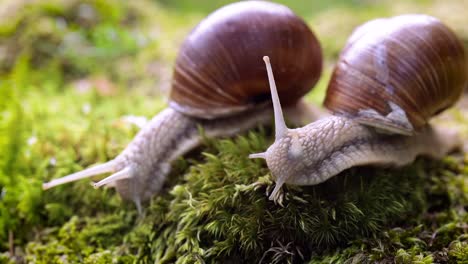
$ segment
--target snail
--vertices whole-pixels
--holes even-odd
[[[161,189],[164,181],[170,171],[172,161],[200,144],[202,139],[198,127],[202,128],[207,137],[231,136],[247,129],[271,122],[272,111],[268,85],[264,67],[259,54],[266,54],[275,58],[280,95],[284,103],[294,116],[300,115],[306,119],[314,119],[315,113],[301,102],[300,98],[311,89],[318,80],[322,69],[322,61],[321,48],[317,39],[305,22],[284,5],[260,1],[246,1],[228,5],[218,9],[198,24],[186,38],[181,47],[175,62],[169,106],[153,118],[135,137],[122,153],[113,160],[43,184],[44,190],[61,184],[109,172],[114,174],[94,184],[95,187],[114,186],[123,198],[134,201],[139,211],[141,211],[141,202],[149,199]]]
[[[251,154],[249,158],[264,158],[277,184],[270,195],[270,199],[277,200],[283,198],[280,191],[283,184],[306,185],[314,185],[324,181],[351,167],[362,165],[402,166],[411,163],[419,154],[438,159],[460,145],[460,140],[454,132],[447,129],[429,124],[429,119],[451,106],[459,99],[467,82],[467,65],[465,52],[462,43],[451,30],[435,18],[425,15],[403,15],[390,18],[372,20],[357,28],[350,37],[337,62],[327,89],[324,105],[333,114],[300,128],[288,129],[283,121],[280,102],[277,95],[271,66],[268,57],[264,58],[268,71],[275,116],[275,142],[263,153]]]

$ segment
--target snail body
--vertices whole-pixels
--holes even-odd
[[[286,106],[296,114],[300,111],[305,117],[312,118],[311,112],[305,111],[300,99],[318,81],[322,67],[322,57],[319,42],[304,21],[283,5],[260,1],[245,1],[228,5],[219,9],[200,22],[187,37],[182,45],[175,63],[169,107],[154,117],[135,137],[122,153],[113,160],[44,184],[44,189],[98,174],[112,172],[114,174],[93,185],[96,187],[105,186],[115,186],[122,198],[134,201],[141,211],[141,201],[147,200],[160,190],[170,170],[172,161],[200,144],[202,139],[198,128],[202,127],[205,135],[211,137],[230,136],[245,130],[271,121],[271,104],[265,70],[260,59],[262,53],[277,58],[275,68],[279,69],[277,77],[282,88],[279,92]]]
[[[429,119],[452,105],[457,101],[467,83],[466,68],[466,56],[461,42],[452,31],[435,18],[424,15],[405,15],[387,19],[378,19],[367,23],[355,30],[341,54],[330,81],[324,105],[334,114],[301,128],[287,129],[281,116],[275,115],[276,131],[276,140],[264,153],[252,154],[250,158],[264,158],[277,184],[269,199],[278,199],[281,186],[285,183],[300,185],[310,185],[320,183],[351,167],[362,165],[372,165],[401,166],[412,162],[417,156],[422,155],[439,158],[461,144],[458,138],[452,131],[429,125]],[[280,109],[281,105],[275,93],[276,89],[271,68],[268,58],[264,58],[268,71],[274,107]]]

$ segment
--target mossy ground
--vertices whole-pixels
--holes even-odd
[[[419,159],[412,165],[398,169],[355,168],[323,184],[311,187],[286,187],[284,201],[280,206],[268,201],[266,194],[274,185],[263,162],[246,159],[248,154],[264,150],[272,140],[270,128],[259,128],[232,139],[206,140],[204,146],[176,162],[173,173],[162,194],[146,204],[144,216],[138,215],[133,205],[122,202],[112,189],[94,190],[86,180],[44,191],[40,187],[43,181],[62,176],[116,156],[139,130],[139,125],[164,107],[174,56],[183,37],[206,13],[227,2],[162,1],[114,2],[99,0],[49,0],[45,1],[7,1],[0,5],[0,243],[0,263],[16,262],[45,263],[236,263],[241,262],[260,263],[434,263],[468,263],[468,157],[464,152],[455,153],[440,161]],[[307,100],[318,103],[322,100],[331,66],[353,27],[371,18],[409,12],[423,12],[436,15],[452,26],[467,43],[467,16],[459,11],[468,9],[468,3],[460,1],[427,1],[407,2],[398,0],[378,3],[359,1],[315,1],[312,5],[297,1],[287,3],[306,19],[321,39],[326,59],[325,75]],[[438,121],[442,124],[458,128],[468,141],[468,109],[466,101]]]

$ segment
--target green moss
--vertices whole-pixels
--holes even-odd
[[[454,241],[450,244],[449,249],[448,255],[454,260],[453,262],[464,264],[468,263],[468,244],[466,240],[467,236],[466,235],[462,238],[466,241]]]
[[[91,164],[114,157],[122,149],[138,130],[136,126],[123,122],[122,115],[131,112],[138,114],[160,111],[163,103],[137,94],[130,99],[118,89],[114,97],[103,96],[92,90],[82,93],[69,88],[63,93],[58,92],[62,81],[40,75],[44,72],[37,72],[31,64],[29,56],[22,56],[17,62],[13,70],[0,84],[2,90],[0,108],[0,187],[1,191],[0,210],[0,250],[9,250],[8,233],[12,231],[15,244],[24,245],[36,236],[37,231],[45,226],[61,225],[74,214],[85,215],[94,215],[99,212],[111,214],[122,207],[122,203],[112,190],[96,191],[89,187],[89,183],[83,182],[64,188],[60,187],[46,192],[41,191],[41,182],[71,173]],[[42,87],[36,86],[36,81],[41,81]],[[116,100],[121,102],[117,108],[114,104]],[[78,105],[74,108],[66,108],[70,105]],[[42,122],[32,122],[39,119]]]
[[[283,204],[277,205],[266,199],[274,184],[263,161],[247,160],[247,154],[264,150],[271,141],[271,132],[260,128],[240,137],[222,140],[206,140],[204,146],[187,157],[176,161],[173,172],[162,193],[145,206],[145,215],[138,216],[132,204],[123,203],[113,189],[94,190],[86,180],[42,192],[41,182],[68,174],[115,157],[138,131],[138,127],[124,120],[127,114],[150,117],[165,106],[165,98],[159,95],[167,88],[173,59],[182,38],[203,16],[202,11],[213,3],[201,3],[197,11],[181,10],[151,1],[27,1],[19,3],[19,7],[0,19],[0,58],[0,77],[0,253],[0,263],[26,262],[37,263],[204,263],[226,262],[297,263],[467,263],[468,156],[452,155],[441,161],[419,159],[412,165],[399,169],[355,168],[315,187],[286,186]],[[319,2],[313,4],[316,10],[308,11],[298,2],[292,2],[319,35],[324,49],[326,62],[323,78],[307,99],[317,104],[322,101],[333,64],[345,40],[354,26],[372,17],[396,13],[402,5],[407,10],[442,10],[439,2],[424,1],[415,3],[383,2],[379,5],[362,3],[352,7],[339,1],[330,6]],[[466,110],[455,110],[452,115],[462,131],[468,132]],[[85,19],[78,14],[84,10],[95,14]],[[449,19],[451,23],[461,20],[451,13]],[[443,3],[452,6],[461,6],[450,0]],[[9,234],[13,234],[13,244],[9,242]],[[15,258],[8,255],[14,248]]]
[[[315,187],[286,187],[283,205],[277,205],[267,199],[266,192],[272,191],[273,183],[264,165],[260,162],[247,159],[247,154],[264,149],[266,145],[264,131],[232,140],[219,140],[207,142],[209,152],[205,152],[201,158],[195,156],[189,172],[163,195],[154,199],[146,210],[144,217],[135,222],[132,217],[123,211],[117,216],[108,215],[105,219],[102,215],[81,220],[75,217],[57,231],[46,234],[47,239],[28,245],[28,257],[46,256],[44,260],[51,261],[58,255],[77,256],[79,248],[81,253],[81,261],[87,258],[135,258],[142,262],[175,263],[213,263],[227,260],[275,263],[305,261],[311,258],[310,263],[339,263],[349,261],[368,263],[376,261],[395,261],[399,263],[426,263],[464,259],[463,242],[457,240],[467,236],[463,226],[468,220],[465,211],[452,211],[466,200],[466,194],[452,195],[450,190],[465,176],[457,175],[465,167],[450,159],[437,163],[421,160],[411,166],[396,170],[357,168]]]
[[[372,251],[359,257],[370,260],[381,260],[395,256],[405,257],[404,252],[397,252],[398,247],[412,249],[409,258],[430,261],[431,255],[411,248],[428,242],[417,237],[424,231],[423,225],[409,230],[398,229],[386,231],[385,226],[400,224],[414,225],[426,217],[425,212],[439,200],[435,199],[428,204],[427,188],[434,185],[430,174],[449,172],[443,162],[434,167],[422,160],[411,166],[398,170],[380,170],[375,174],[372,169],[355,169],[316,187],[288,187],[283,206],[276,205],[267,200],[265,192],[271,191],[272,182],[269,176],[256,177],[269,174],[260,164],[247,159],[247,154],[264,149],[263,135],[250,134],[248,138],[241,137],[234,141],[224,140],[215,143],[215,154],[205,154],[205,162],[191,169],[185,177],[186,182],[173,188],[171,192],[172,198],[168,208],[161,207],[161,203],[156,203],[156,211],[150,206],[150,215],[158,215],[153,244],[148,250],[156,250],[156,262],[192,263],[202,258],[205,262],[216,262],[228,258],[245,261],[262,260],[268,263],[282,260],[306,260],[312,256],[318,261],[331,250],[347,245],[351,239]],[[458,229],[448,236],[453,240],[462,230]],[[354,258],[353,252],[348,252],[349,256],[342,259]],[[443,237],[437,237],[434,241],[444,242]],[[445,187],[444,196],[449,193]],[[458,196],[454,203],[460,202]],[[378,249],[379,242],[383,248]]]
[[[316,257],[312,263],[337,263],[356,260],[368,263],[375,261],[393,260],[399,263],[439,263],[443,262],[458,263],[463,257],[457,259],[453,253],[460,252],[460,237],[466,237],[465,225],[468,220],[468,215],[463,207],[466,206],[466,192],[454,192],[454,185],[465,189],[467,176],[459,173],[465,170],[465,166],[459,166],[450,158],[435,166],[429,166],[426,173],[430,178],[423,183],[425,191],[425,199],[427,203],[427,208],[419,219],[411,219],[414,223],[406,221],[398,227],[382,232],[376,237],[371,239],[359,239],[354,241],[351,247],[335,251],[327,256]],[[456,248],[451,255],[450,248]]]
[[[131,263],[133,258],[129,255],[123,256],[127,250],[124,245],[119,246],[125,233],[132,228],[134,219],[134,214],[128,214],[123,211],[114,215],[107,215],[90,218],[79,219],[78,217],[74,216],[59,229],[54,229],[46,230],[42,233],[38,234],[37,242],[30,243],[27,248],[27,260],[37,263],[61,263],[65,260],[70,263],[107,263],[115,261],[117,263]]]
[[[123,63],[116,63],[116,61],[124,60],[131,56],[136,56],[137,50],[146,48],[154,41],[149,37],[150,32],[141,30],[150,19],[140,12],[141,5],[133,4],[122,1],[115,1],[111,2],[98,0],[80,1],[73,0],[63,1],[42,1],[34,2],[19,0],[21,1],[7,1],[4,5],[12,11],[0,21],[0,41],[2,48],[5,52],[0,53],[0,74],[5,74],[13,67],[18,57],[24,54],[30,54],[32,64],[35,68],[54,67],[60,71],[62,78],[75,78],[92,73],[106,72],[120,77],[127,76],[121,68]],[[154,7],[149,9],[155,11]],[[158,60],[156,56],[153,60]]]

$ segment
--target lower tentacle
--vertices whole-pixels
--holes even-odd
[[[109,161],[109,162],[92,167],[76,173],[71,174],[67,176],[61,178],[55,179],[49,182],[43,184],[42,187],[44,190],[60,185],[71,182],[101,174],[110,172],[114,172],[117,170],[118,164],[113,160]]]

